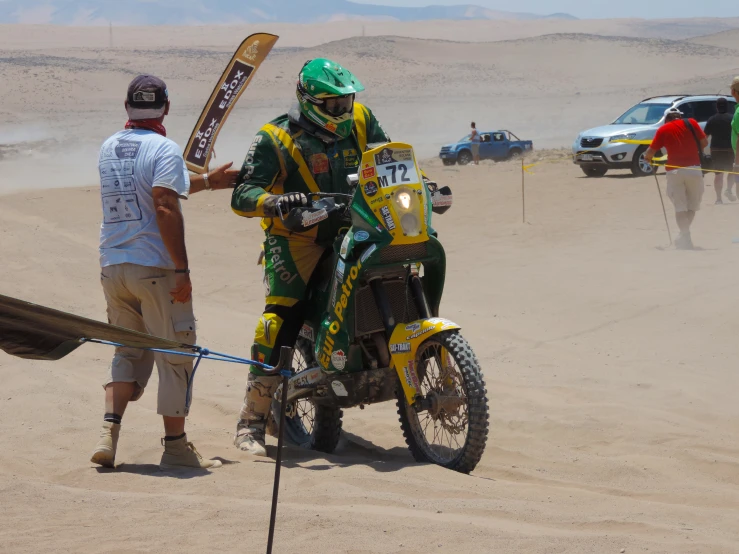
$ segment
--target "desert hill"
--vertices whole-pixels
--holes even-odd
[[[320,2],[304,2],[300,0],[251,0],[247,3],[236,0],[131,0],[124,2],[113,0],[4,0],[0,23],[46,23],[66,25],[105,24],[112,22],[118,25],[189,25],[211,23],[264,23],[287,22],[312,23],[324,21],[354,19],[410,21],[433,20],[468,20],[479,19],[530,20],[543,19],[572,20],[577,18],[567,14],[540,15],[493,10],[471,5],[412,7],[396,7],[368,4],[360,4],[344,0],[324,0]]]

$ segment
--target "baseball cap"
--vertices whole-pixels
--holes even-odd
[[[739,76],[738,76],[734,78],[731,85],[731,89],[737,92],[739,92]]]
[[[127,95],[127,110],[130,120],[155,119],[163,116],[165,111],[168,100],[168,92],[167,87],[164,81],[152,75],[138,75],[129,85]]]
[[[664,114],[665,118],[666,118],[670,116],[675,116],[682,117],[684,114],[676,107],[672,107],[668,109],[667,109]]]

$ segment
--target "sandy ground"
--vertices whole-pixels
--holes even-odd
[[[276,551],[295,552],[306,546],[321,552],[620,552],[738,552],[739,467],[735,316],[739,255],[734,244],[739,204],[716,206],[709,188],[694,231],[698,252],[670,250],[654,180],[617,177],[588,181],[567,161],[537,166],[527,182],[527,225],[521,222],[520,171],[513,163],[449,169],[429,162],[430,174],[455,189],[454,210],[434,221],[449,253],[450,269],[442,314],[460,323],[484,366],[491,406],[490,439],[485,456],[472,477],[414,463],[404,447],[393,404],[346,412],[345,437],[335,456],[288,449]],[[201,452],[233,463],[211,473],[175,475],[158,472],[160,425],[155,412],[155,394],[148,394],[126,414],[116,471],[94,469],[87,460],[102,412],[101,382],[111,351],[90,345],[57,363],[27,362],[0,355],[3,391],[0,403],[0,485],[4,514],[0,540],[5,551],[154,552],[197,549],[261,552],[266,536],[273,463],[244,456],[228,444],[243,391],[244,371],[238,366],[206,364],[199,373],[189,431]],[[0,291],[98,319],[104,316],[104,303],[95,266],[99,199],[93,187],[29,192],[4,197],[0,207],[1,254]],[[185,204],[201,343],[222,351],[245,353],[263,300],[255,256],[260,235],[256,223],[230,214],[227,193],[201,193]]]
[[[455,190],[455,208],[434,220],[450,259],[442,314],[460,323],[484,367],[491,407],[490,436],[485,457],[471,477],[413,462],[404,446],[393,404],[346,411],[343,442],[333,456],[288,448],[275,552],[317,552],[704,553],[739,552],[739,418],[736,333],[739,203],[715,207],[709,186],[692,235],[700,250],[685,252],[670,249],[654,180],[617,174],[592,181],[562,158],[535,167],[526,184],[527,224],[522,223],[520,168],[511,163],[444,169],[436,159],[424,164],[431,176]],[[248,457],[229,445],[246,375],[242,367],[211,363],[199,370],[188,433],[203,454],[230,462],[211,474],[158,472],[161,430],[152,389],[126,413],[116,471],[97,470],[88,461],[103,411],[101,382],[111,355],[109,348],[90,345],[55,363],[20,361],[0,353],[0,507],[0,551],[131,552],[261,552],[266,541],[273,462]],[[396,138],[417,143],[429,157],[442,141],[461,137],[471,116],[491,127],[508,127],[543,146],[565,146],[579,130],[610,120],[642,97],[662,92],[721,90],[739,67],[729,33],[687,42],[594,36],[606,22],[556,29],[558,36],[476,44],[422,40],[423,26],[408,26],[412,39],[353,38],[318,48],[291,34],[291,48],[275,51],[220,137],[220,159],[241,159],[256,127],[289,103],[293,76],[304,59],[324,53],[347,61],[368,84],[367,101]],[[3,293],[102,320],[105,306],[96,265],[100,211],[95,162],[100,141],[121,126],[122,91],[134,72],[150,69],[168,79],[176,107],[168,127],[181,145],[237,39],[186,41],[199,30],[162,31],[153,47],[129,44],[109,50],[91,45],[89,30],[59,40],[47,29],[48,45],[28,44],[33,29],[14,26],[0,35],[3,101],[0,115],[0,287]],[[257,223],[231,214],[226,192],[196,194],[185,206],[200,342],[216,350],[246,354],[263,299],[256,256],[261,235]],[[473,24],[467,40],[481,40]],[[625,26],[613,21],[611,35]]]

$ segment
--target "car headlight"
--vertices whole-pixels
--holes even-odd
[[[636,137],[636,133],[630,133],[628,134],[623,134],[614,136],[609,139],[610,142],[617,142],[621,140],[631,140],[635,138]]]

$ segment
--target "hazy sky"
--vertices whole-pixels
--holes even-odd
[[[509,0],[353,0],[358,2],[398,6],[423,6],[433,4],[451,5],[456,4],[472,4],[500,10],[547,14],[557,12],[565,12],[581,18],[637,17],[642,18],[675,18],[728,16],[739,17],[739,3],[726,0],[591,0],[587,1],[577,0],[517,0],[513,2]]]

